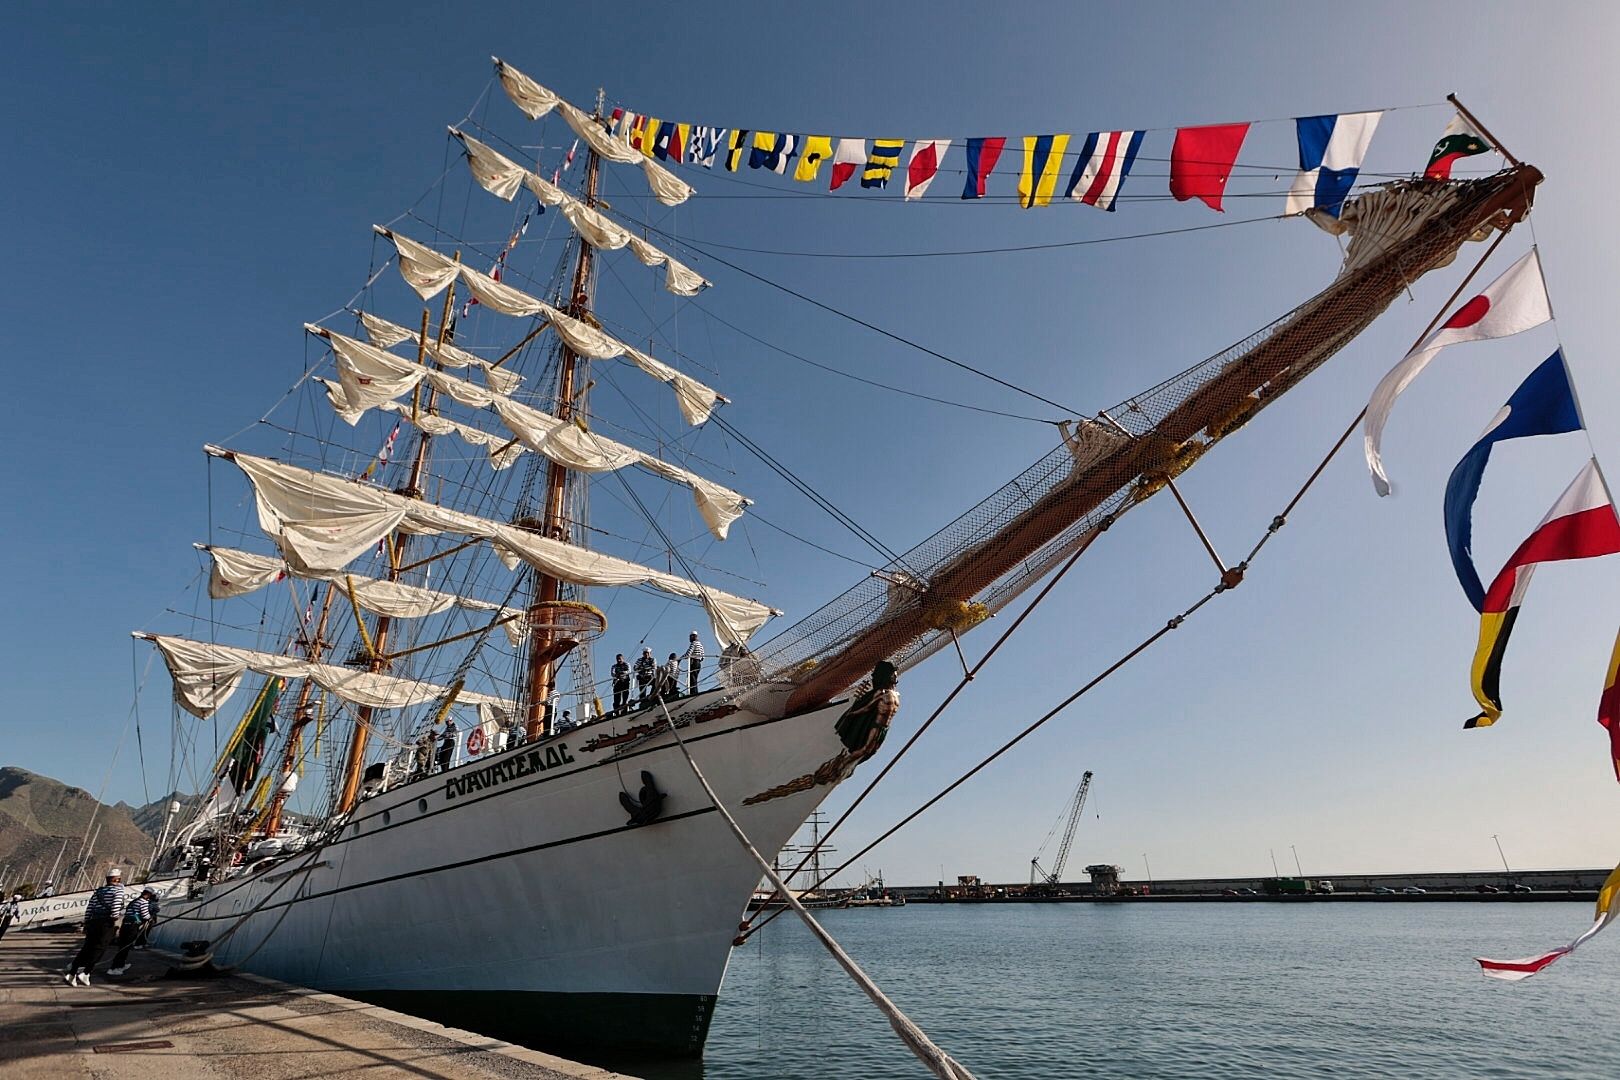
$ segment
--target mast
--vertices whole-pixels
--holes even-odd
[[[346,757],[343,781],[335,812],[340,815],[349,812],[357,803],[374,708],[362,705],[358,710]],[[420,432],[406,487],[401,494],[418,499],[423,497],[422,479],[427,465],[431,436],[426,430]],[[374,629],[369,636],[369,672],[380,673],[387,665],[386,650],[392,619],[387,615],[379,615]],[[397,533],[388,547],[389,559],[388,581],[397,582],[401,576],[408,539],[408,534]],[[453,280],[446,289],[437,339],[438,346],[445,344],[456,291]],[[419,338],[418,364],[427,364],[428,310],[424,307]],[[429,414],[436,413],[437,389],[430,389],[425,409]],[[364,635],[364,621],[357,607],[355,614],[357,624]],[[419,396],[413,398],[413,417],[417,410]],[[459,264],[461,254],[457,250],[453,260]],[[443,366],[435,361],[435,369]]]
[[[262,832],[265,837],[272,837],[279,829],[284,806],[289,797],[284,785],[295,766],[301,749],[301,732],[310,720],[309,705],[314,686],[313,679],[305,679],[294,712],[294,719],[285,744],[277,784]],[[327,584],[320,615],[313,635],[306,644],[306,658],[312,662],[319,662],[324,642],[323,638],[334,595],[334,586]]]
[[[555,692],[558,662],[567,649],[559,650],[559,637],[552,612],[560,596],[561,581],[552,575],[537,572],[529,615],[531,629],[528,661],[525,728],[528,740],[546,734],[549,701]],[[548,462],[544,509],[540,523],[543,536],[570,541],[565,501],[570,471],[555,461]],[[590,311],[594,247],[580,239],[567,311],[574,318],[585,319]],[[561,353],[553,416],[563,421],[573,420],[576,378],[581,358],[565,344]],[[584,205],[595,207],[600,159],[592,148],[586,162]],[[601,111],[600,94],[597,112]]]

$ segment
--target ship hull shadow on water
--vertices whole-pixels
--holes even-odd
[[[701,1051],[739,922],[760,869],[728,833],[668,730],[617,747],[593,736],[590,726],[384,792],[362,803],[329,841],[249,876],[207,887],[192,902],[176,902],[155,939],[168,949],[219,938],[246,914],[241,927],[214,947],[213,962],[340,994],[525,1045],[573,1050],[598,1047],[663,1055],[696,1055]],[[843,702],[780,720],[749,712],[705,708],[727,695],[721,690],[685,700],[675,713],[693,757],[755,843],[774,853],[835,785],[822,783],[748,804],[764,787],[811,775],[844,749],[833,726]],[[637,793],[645,770],[666,795],[660,817],[649,825],[630,826],[618,795]]]

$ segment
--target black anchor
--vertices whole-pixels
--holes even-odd
[[[628,824],[632,826],[642,826],[656,821],[662,812],[665,794],[657,789],[656,781],[650,772],[643,770],[641,774],[642,786],[639,793],[639,798],[633,797],[627,792],[621,791],[619,797],[621,804],[630,816]]]

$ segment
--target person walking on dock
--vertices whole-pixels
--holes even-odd
[[[634,672],[638,690],[640,706],[650,705],[653,695],[653,686],[656,674],[657,664],[649,647],[644,647],[634,666]]]
[[[116,940],[118,949],[107,972],[110,976],[122,976],[126,972],[130,953],[151,917],[151,900],[154,895],[153,890],[147,888],[127,906]]]
[[[695,695],[697,691],[701,668],[705,655],[705,650],[697,631],[693,630],[689,636],[689,646],[682,658],[687,662],[688,676],[688,682],[687,691],[688,695]]]
[[[21,894],[13,894],[8,901],[0,901],[0,938],[4,937],[5,933],[12,923],[20,918],[20,910]]]
[[[93,892],[87,905],[84,927],[84,942],[66,974],[66,980],[69,985],[88,986],[90,982],[90,973],[114,938],[126,907],[126,895],[120,868],[114,867],[107,872],[104,885]]]
[[[631,669],[623,654],[619,652],[610,670],[613,694],[613,713],[617,715],[627,710],[629,705]]]

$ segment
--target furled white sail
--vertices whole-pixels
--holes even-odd
[[[726,400],[711,388],[615,338],[598,328],[564,313],[520,291],[468,267],[462,267],[462,278],[480,302],[506,314],[519,315],[544,314],[564,341],[579,354],[595,359],[608,359],[624,356],[647,374],[672,387],[684,419],[694,427],[706,421],[717,403]]]
[[[306,331],[328,340],[336,357],[342,393],[341,400],[334,398],[332,402],[342,418],[352,425],[369,408],[387,408],[387,403],[413,391],[424,380],[436,390],[472,408],[488,408],[499,395],[494,391],[402,358],[377,347],[312,324],[305,324]]]
[[[402,275],[423,300],[429,299],[445,289],[455,279],[458,264],[427,247],[409,239],[378,228],[395,243],[399,267]]]
[[[433,436],[456,436],[469,445],[478,446],[487,450],[491,468],[496,471],[504,470],[514,464],[527,449],[521,441],[512,436],[493,433],[434,414],[412,409],[399,401],[390,400],[376,404],[376,408],[392,412],[422,431]],[[354,426],[364,414],[365,409],[352,407],[343,383],[323,378],[318,381],[327,388],[328,401],[340,418]],[[440,375],[440,379],[450,378]]]
[[[253,456],[207,447],[208,453],[233,460],[254,486],[260,528],[276,542],[289,564],[304,570],[339,570],[396,529],[420,533],[452,532],[489,541],[510,568],[522,561],[558,579],[585,586],[645,585],[702,602],[708,612],[716,638],[723,644],[742,644],[776,612],[766,605],[622,559],[538,535],[518,527],[398,495],[348,480]]]
[[[374,230],[395,242],[400,252],[401,272],[406,273],[405,247],[398,247],[403,240],[416,253],[411,257],[422,265],[430,265],[435,258],[445,267],[458,272],[479,303],[498,312],[519,317],[541,315],[548,319],[563,341],[581,355],[594,359],[627,358],[649,375],[671,386],[684,419],[695,426],[707,420],[715,405],[727,400],[710,387],[639,351],[586,322],[568,315],[540,300],[464,265],[456,264],[443,256],[382,226],[374,226]],[[439,289],[448,285],[450,278],[445,278]]]
[[[601,472],[636,465],[692,490],[698,510],[713,535],[722,540],[727,538],[729,526],[742,515],[750,501],[735,491],[652,455],[621,444],[508,398],[498,397],[493,405],[506,427],[527,446],[570,469],[589,472]]]
[[[640,165],[654,195],[665,205],[679,205],[691,195],[693,189],[653,159],[612,138],[596,120],[497,57],[492,57],[503,86],[512,102],[531,119],[538,119],[556,108],[574,132],[602,157],[617,163]]]
[[[616,250],[629,247],[638,260],[648,267],[665,266],[665,288],[676,295],[693,296],[712,283],[676,259],[627,230],[599,211],[572,197],[543,178],[461,131],[451,127],[450,132],[466,147],[469,168],[480,185],[496,196],[511,201],[519,186],[527,185],[543,205],[558,208],[580,236],[598,250]]]
[[[354,704],[380,709],[397,709],[441,700],[450,689],[436,684],[314,662],[303,659],[175,637],[135,632],[132,636],[153,642],[159,649],[172,676],[176,701],[191,714],[206,720],[230,699],[247,670],[288,679],[308,678],[328,692]],[[456,702],[473,706],[488,704],[512,711],[514,704],[507,699],[463,689]]]
[[[489,449],[494,469],[508,467],[515,458],[513,440],[418,410],[414,411],[394,399],[411,392],[425,379],[438,391],[471,408],[493,407],[513,436],[523,445],[570,469],[596,473],[637,465],[692,490],[700,514],[717,539],[726,540],[730,524],[742,515],[749,501],[735,491],[643,452],[589,432],[519,402],[444,373],[437,372],[348,337],[306,323],[306,328],[331,342],[341,381],[319,380],[328,389],[328,399],[341,419],[354,426],[371,407],[393,411],[428,433],[438,435],[456,434],[468,443]]]
[[[431,332],[427,342],[427,352],[445,367],[455,369],[470,367],[478,369],[490,387],[504,393],[511,394],[522,382],[522,378],[514,372],[492,366],[490,362],[448,343],[440,344]],[[360,312],[360,318],[368,339],[374,345],[386,349],[405,341],[418,342],[418,332],[365,312]]]
[[[507,620],[499,624],[512,644],[517,646],[526,634],[522,608],[505,608],[492,602],[454,595],[412,585],[331,571],[296,569],[280,558],[209,545],[195,545],[208,553],[212,561],[208,594],[216,600],[246,595],[290,575],[333,583],[346,594],[352,584],[355,599],[362,608],[392,618],[418,618],[441,613],[454,606],[473,611],[498,613],[497,617]]]
[[[470,445],[482,447],[487,450],[491,469],[500,471],[512,466],[527,449],[521,441],[512,436],[485,431],[438,415],[418,411],[414,417],[409,406],[394,400],[379,407],[393,412],[428,434],[436,436],[455,435]],[[334,392],[341,393],[341,386],[322,380],[329,388],[328,396],[336,409],[340,403],[334,396]]]

